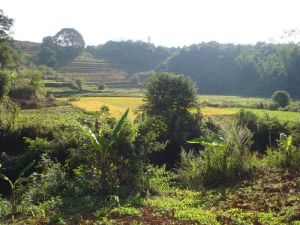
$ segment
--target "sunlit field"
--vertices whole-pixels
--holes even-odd
[[[91,112],[99,110],[101,106],[105,105],[109,107],[112,116],[116,117],[120,117],[128,107],[130,111],[129,117],[134,119],[135,113],[138,108],[143,102],[143,98],[139,97],[83,97],[78,101],[71,101],[70,103],[75,106],[86,111]],[[271,117],[275,117],[282,121],[300,121],[300,113],[294,112],[275,111],[260,109],[253,109],[247,108],[246,110],[251,111],[259,116],[263,116],[267,114]],[[242,108],[230,108],[208,107],[204,107],[202,110],[204,116],[232,115],[238,112]],[[62,101],[67,101],[67,99],[63,97]],[[213,97],[207,96],[208,99]],[[245,101],[248,101],[247,98],[245,98]],[[252,101],[251,98],[249,101]]]
[[[120,117],[128,107],[130,109],[129,114],[129,118],[134,118],[135,114],[136,109],[137,110],[138,106],[142,104],[143,102],[143,98],[137,97],[84,97],[79,100],[80,101],[75,101],[69,102],[73,105],[77,107],[86,111],[91,112],[99,110],[103,105],[108,106],[113,117]],[[65,97],[60,100],[67,101]]]

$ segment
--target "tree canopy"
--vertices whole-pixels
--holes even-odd
[[[250,95],[257,95],[270,97],[274,91],[282,89],[287,90],[293,97],[300,97],[300,45],[291,43],[289,44],[268,44],[260,42],[255,45],[246,45],[220,44],[216,42],[209,42],[183,48],[176,54],[169,58],[166,62],[161,64],[158,69],[160,71],[189,74],[201,89],[202,93],[213,94]]]
[[[167,146],[164,152],[156,153],[154,154],[155,162],[165,162],[170,165],[174,165],[179,158],[180,151],[182,146],[188,147],[186,144],[186,140],[193,137],[198,137],[200,134],[201,120],[201,116],[198,102],[196,86],[189,77],[182,75],[178,75],[171,73],[159,73],[151,76],[146,87],[145,103],[142,107],[147,115],[159,117],[165,123],[167,128],[166,135]],[[192,113],[190,109],[196,109],[196,113]]]
[[[17,50],[17,48],[13,41],[10,37],[10,30],[13,25],[13,19],[9,18],[5,15],[4,16],[3,10],[0,9],[0,69],[11,70],[15,69],[20,65],[22,61],[22,57],[20,53]]]
[[[290,96],[287,92],[282,90],[277,90],[279,91],[274,92],[272,96],[273,102],[279,106],[280,107],[285,107],[289,104],[290,100]]]
[[[63,28],[53,36],[47,36],[43,38],[41,49],[38,55],[37,64],[44,64],[49,66],[54,67],[58,65],[62,65],[70,61],[82,53],[83,49],[84,51],[85,44],[84,40],[81,34],[76,30],[72,28]]]
[[[5,15],[2,9],[0,9],[0,41],[8,38],[10,34],[10,32],[9,34],[11,28],[13,24],[13,19],[10,18]]]

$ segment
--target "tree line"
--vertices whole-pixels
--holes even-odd
[[[223,44],[215,42],[210,42],[191,46],[181,49],[180,52],[163,64],[158,70],[189,74],[193,80],[197,82],[201,93],[216,94],[251,95],[256,95],[270,97],[275,90],[285,90],[289,92],[292,97],[300,97],[300,69],[299,65],[300,59],[300,46],[294,43],[286,44],[269,44],[261,42],[254,45],[245,45]]]

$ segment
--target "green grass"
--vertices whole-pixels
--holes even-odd
[[[159,213],[172,212],[175,218],[182,220],[191,220],[196,221],[201,224],[214,225],[222,224],[233,225],[250,225],[255,224],[268,225],[291,224],[298,224],[300,220],[299,212],[300,208],[300,192],[296,189],[300,183],[299,174],[292,172],[278,170],[274,171],[267,171],[263,172],[252,179],[241,182],[237,185],[215,189],[203,189],[199,191],[187,190],[172,188],[162,193],[158,196],[149,197],[145,200],[145,204],[157,208]]]
[[[58,125],[64,125],[69,126],[73,124],[77,124],[77,118],[83,116],[84,114],[79,110],[70,105],[66,105],[68,106],[62,106],[50,107],[39,109],[37,109],[21,110],[19,115],[17,118],[17,124],[22,125],[31,125],[31,124],[36,126],[40,125],[48,127],[54,127]]]
[[[257,115],[257,116],[262,117],[267,115],[272,118],[276,118],[281,121],[288,122],[288,121],[295,122],[300,122],[300,113],[298,112],[297,112],[277,111],[273,110],[257,109],[247,108],[244,110],[250,111]],[[238,112],[241,108],[228,108],[234,110],[235,110]]]
[[[200,100],[203,101],[207,101],[211,103],[220,104],[226,102],[238,104],[246,106],[249,105],[260,103],[260,102],[265,103],[272,103],[272,99],[270,98],[252,97],[234,96],[218,95],[200,95]]]

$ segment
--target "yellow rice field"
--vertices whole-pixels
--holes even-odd
[[[75,101],[69,102],[73,105],[84,110],[91,112],[99,110],[101,106],[105,105],[109,107],[112,116],[116,117],[120,117],[128,107],[130,110],[129,117],[134,118],[135,112],[139,105],[140,106],[143,102],[143,98],[139,97],[82,97],[79,101]],[[227,108],[223,108],[205,107],[202,111],[204,115],[230,115],[234,114],[239,110],[237,109]],[[67,101],[67,99],[63,99],[61,100]]]
[[[111,113],[113,117],[119,118],[125,111],[128,107],[130,109],[129,114],[129,118],[134,119],[136,112],[138,108],[143,102],[143,97],[83,97],[78,101],[71,101],[70,103],[75,106],[84,110],[91,112],[99,110],[101,106],[105,105],[109,107]],[[260,116],[267,114],[272,117],[275,117],[283,121],[296,121],[300,122],[300,113],[295,112],[273,111],[261,109],[252,109],[248,108],[247,110],[251,111],[257,115]],[[210,107],[206,107],[201,109],[202,113],[206,116],[225,115],[232,115],[238,112],[242,108],[224,108]],[[62,101],[68,101],[65,97]]]

